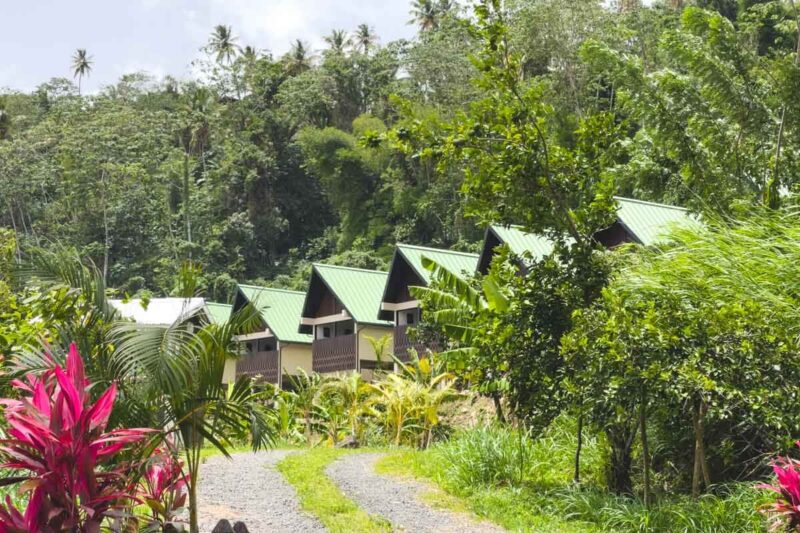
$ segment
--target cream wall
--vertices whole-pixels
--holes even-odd
[[[297,374],[297,367],[302,368],[305,372],[310,374],[312,371],[312,349],[311,345],[301,344],[286,344],[280,343],[281,353],[281,372],[293,375]]]
[[[384,362],[391,362],[391,352],[393,348],[393,327],[364,326],[359,328],[358,339],[358,356],[359,360],[377,360],[371,343],[368,337],[378,340],[383,336],[388,334],[390,338],[384,349],[382,360]]]

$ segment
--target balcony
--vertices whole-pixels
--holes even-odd
[[[394,354],[401,362],[408,362],[411,358],[409,350],[414,348],[419,356],[426,354],[427,347],[434,351],[438,349],[438,345],[430,344],[427,346],[423,343],[412,339],[408,334],[409,325],[400,325],[394,327]]]
[[[261,375],[265,381],[276,384],[279,383],[280,371],[280,353],[277,351],[261,351],[263,352],[248,353],[236,362],[236,378],[244,375],[249,376]]]
[[[323,373],[342,371],[350,371],[357,370],[356,335],[354,334],[325,338],[315,339],[312,344],[312,368],[314,372]]]

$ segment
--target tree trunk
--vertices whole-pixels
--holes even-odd
[[[575,455],[574,460],[574,477],[573,479],[576,484],[580,483],[580,459],[582,448],[583,415],[583,414],[578,415],[577,428],[577,443]]]
[[[109,263],[109,253],[110,249],[109,234],[109,229],[107,211],[106,178],[105,168],[101,173],[101,184],[102,190],[103,212],[104,238],[103,280],[103,283],[107,285],[107,279]]]
[[[611,447],[610,468],[608,475],[608,485],[610,490],[616,494],[632,494],[632,488],[631,472],[632,456],[631,451],[633,441],[637,432],[635,420],[631,427],[626,424],[616,424],[606,429],[606,434]]]
[[[646,508],[650,506],[650,462],[646,423],[647,412],[647,400],[645,388],[643,386],[641,396],[639,423],[639,428],[642,447],[643,461],[643,501]]]
[[[184,194],[183,204],[185,224],[187,243],[192,244],[192,238],[190,214],[190,182],[189,159],[189,154],[184,154],[183,182]],[[191,259],[192,254],[190,247],[189,258]]]
[[[695,439],[693,472],[692,481],[692,496],[695,498],[699,497],[700,493],[701,476],[706,489],[711,485],[709,471],[705,454],[704,439],[704,419],[707,409],[704,401],[700,399],[695,402],[693,409],[693,423]]]
[[[496,393],[492,393],[492,398],[493,402],[496,412],[496,416],[499,422],[505,424],[506,420],[502,406],[500,396]]]

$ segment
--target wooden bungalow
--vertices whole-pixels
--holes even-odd
[[[625,243],[634,243],[649,246],[658,242],[671,225],[685,223],[692,220],[686,209],[679,207],[619,197],[615,197],[618,203],[617,220],[609,227],[595,234],[595,238],[604,246],[610,249]],[[498,245],[506,244],[514,254],[521,255],[528,252],[536,259],[552,252],[552,244],[546,237],[529,233],[516,226],[493,225],[487,228],[482,249],[478,262],[477,271],[482,274],[487,274]]]
[[[371,379],[373,370],[381,366],[390,368],[392,364],[388,347],[380,357],[374,351],[371,339],[379,339],[393,333],[393,322],[377,318],[387,277],[386,272],[320,264],[314,264],[300,319],[299,333],[312,336],[312,370],[319,373],[351,371],[361,372],[365,379]]]
[[[305,293],[301,292],[239,284],[233,307],[234,313],[249,303],[259,309],[262,321],[259,331],[238,337],[245,347],[245,354],[236,362],[235,375],[260,375],[268,382],[281,386],[288,384],[288,376],[296,375],[302,370],[310,374],[312,370],[311,336],[297,331],[297,322],[303,307]]]
[[[407,331],[409,326],[413,326],[420,321],[420,303],[410,294],[409,287],[416,286],[427,286],[430,282],[430,272],[422,266],[422,258],[426,257],[440,264],[456,274],[470,275],[475,271],[479,256],[475,254],[403,244],[397,244],[392,260],[382,297],[380,310],[378,314],[378,319],[390,321],[394,324],[393,352],[400,360],[408,360],[411,348],[422,354],[425,350],[426,346],[414,342],[410,339]]]

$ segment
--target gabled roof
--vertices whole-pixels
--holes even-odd
[[[223,324],[229,320],[232,310],[233,305],[210,302],[206,302],[205,307],[206,313],[211,323],[218,324]]]
[[[397,244],[395,254],[403,257],[424,282],[426,284],[430,283],[430,278],[431,272],[422,266],[422,256],[426,257],[445,267],[450,271],[456,274],[470,274],[474,273],[479,258],[478,254],[439,249],[405,244]],[[391,279],[391,269],[387,278]]]
[[[170,326],[184,321],[205,310],[205,302],[203,298],[187,298],[169,297],[167,298],[153,298],[146,302],[140,299],[131,299],[126,301],[114,299],[109,300],[109,304],[124,318],[132,320],[139,324],[147,325]]]
[[[550,253],[553,247],[551,241],[545,237],[524,231],[520,226],[514,226],[492,225],[487,228],[484,239],[483,246],[476,268],[477,272],[485,274],[489,269],[496,247],[503,244],[507,244],[512,252],[517,255],[522,255],[529,253],[534,258],[540,258]]]
[[[693,220],[685,208],[615,196],[618,206],[616,224],[620,225],[634,241],[647,246],[656,244],[672,225],[687,223]],[[526,232],[518,226],[491,225],[487,230],[478,266],[479,272],[486,272],[496,247],[501,244],[507,244],[513,253],[520,255],[528,252],[536,259],[552,252],[552,243],[543,236]]]
[[[647,246],[657,243],[673,225],[689,222],[691,219],[687,210],[680,207],[620,197],[615,197],[619,205],[617,213],[619,223],[623,225],[633,237],[643,244]]]
[[[377,319],[388,274],[387,272],[321,264],[314,264],[312,270],[312,282],[302,310],[302,316],[311,316],[310,301],[312,295],[311,291],[315,290],[314,277],[316,276],[322,283],[336,298],[356,322],[382,326],[392,326],[393,322]]]
[[[312,336],[298,332],[297,324],[302,313],[305,296],[303,292],[247,285],[239,285],[239,290],[251,304],[256,305],[259,309],[263,320],[278,341],[286,343],[292,343],[311,344]]]

